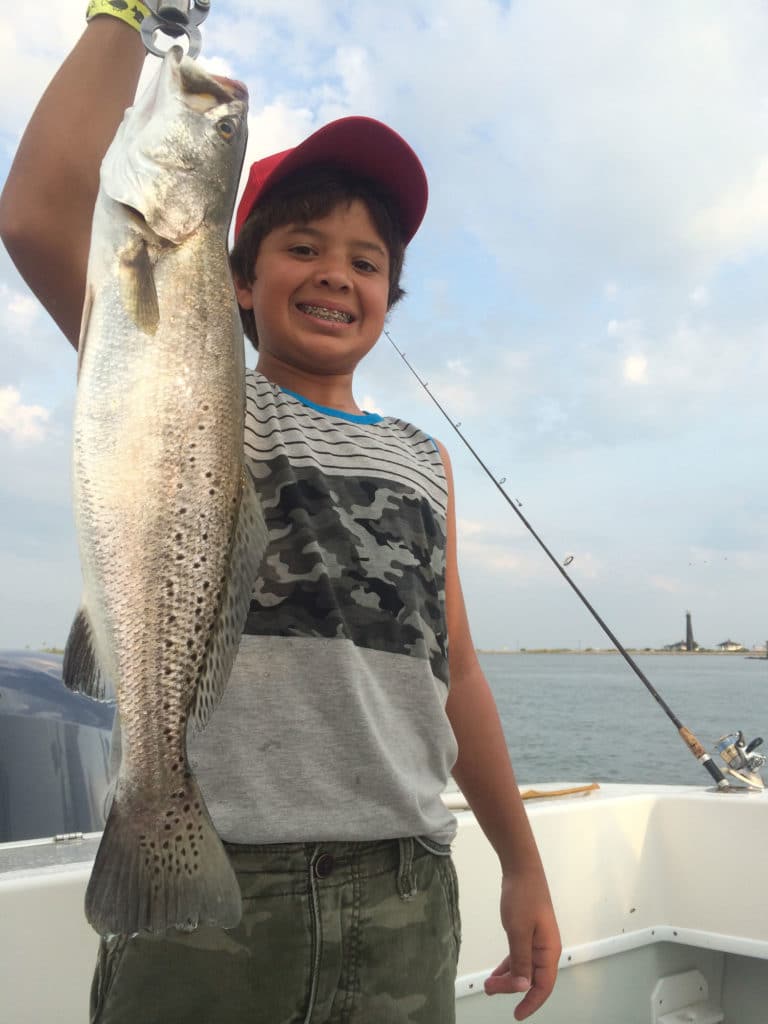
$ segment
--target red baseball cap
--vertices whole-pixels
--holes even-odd
[[[417,155],[403,138],[383,123],[367,117],[349,116],[332,122],[319,129],[296,147],[261,159],[251,166],[246,186],[237,209],[235,228],[236,237],[256,204],[267,191],[290,173],[312,164],[331,164],[368,178],[381,185],[392,197],[397,205],[406,244],[414,236],[426,212],[428,193],[426,174]]]

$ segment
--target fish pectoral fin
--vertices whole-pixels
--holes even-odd
[[[229,679],[247,615],[254,584],[267,546],[268,532],[261,503],[249,472],[243,468],[240,502],[230,552],[228,576],[223,590],[217,619],[193,700],[190,715],[193,726],[198,732],[203,729],[220,700]]]
[[[70,690],[77,691],[93,699],[100,700],[109,700],[114,698],[114,690],[111,682],[103,672],[96,654],[93,639],[93,632],[85,606],[81,606],[76,615],[66,644],[63,662],[62,676],[65,684]]]
[[[159,306],[153,267],[146,242],[142,239],[130,252],[123,255],[120,265],[120,280],[121,296],[124,308],[138,328],[146,334],[155,335],[159,321]]]

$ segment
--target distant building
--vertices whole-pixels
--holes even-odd
[[[694,641],[692,626],[691,613],[686,611],[686,639],[670,645],[665,645],[663,649],[667,651],[686,651],[691,652],[699,650],[699,645]]]
[[[735,641],[729,639],[716,645],[715,646],[721,650],[727,652],[742,652],[748,650],[743,645]]]

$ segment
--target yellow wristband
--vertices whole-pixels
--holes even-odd
[[[151,14],[149,8],[139,0],[89,0],[85,18],[88,22],[98,15],[109,15],[123,21],[139,31],[143,20]]]

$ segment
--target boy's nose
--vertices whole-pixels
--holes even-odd
[[[339,266],[330,266],[326,266],[318,269],[315,275],[315,280],[316,284],[335,290],[346,290],[350,288],[351,284],[349,275],[343,267]]]

